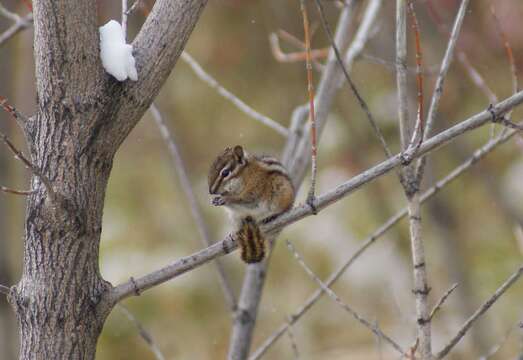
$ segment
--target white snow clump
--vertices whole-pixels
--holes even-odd
[[[136,81],[138,77],[135,65],[135,60],[132,54],[132,45],[126,44],[125,37],[120,24],[116,20],[112,20],[99,28],[100,36],[100,43],[102,64],[105,70],[119,81],[124,81],[128,78],[134,81]]]

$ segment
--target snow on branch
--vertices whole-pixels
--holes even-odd
[[[132,53],[133,49],[132,45],[126,44],[125,39],[124,31],[120,23],[114,20],[110,20],[109,22],[99,28],[100,34],[100,54],[103,66],[105,70],[119,81],[124,81],[128,78],[134,81],[138,80],[137,72],[135,64],[135,60]]]

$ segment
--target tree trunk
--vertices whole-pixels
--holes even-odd
[[[114,156],[118,148],[149,106],[171,71],[205,5],[207,0],[158,0],[133,43],[139,78],[136,82],[118,82],[103,71],[99,55],[99,38],[95,0],[34,0],[34,41],[37,87],[37,113],[23,125],[33,166],[32,189],[38,190],[29,197],[26,211],[23,273],[20,282],[10,290],[9,300],[16,312],[19,321],[21,338],[20,359],[94,359],[97,341],[106,318],[115,304],[108,299],[112,286],[101,277],[98,262],[104,198]]]
[[[38,177],[33,177],[31,187],[39,191],[29,197],[26,214],[23,275],[21,280],[12,293],[11,299],[19,319],[22,339],[21,359],[59,359],[94,358],[97,339],[109,310],[101,311],[98,305],[103,294],[111,286],[101,278],[98,266],[99,243],[102,225],[102,213],[105,191],[112,164],[112,155],[98,151],[94,148],[84,149],[82,142],[78,141],[81,121],[86,119],[77,108],[62,105],[54,107],[51,112],[41,108],[35,120],[28,129],[31,156],[35,165],[52,184],[55,196],[51,195]]]

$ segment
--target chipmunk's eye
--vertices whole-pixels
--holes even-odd
[[[221,175],[222,177],[226,177],[230,174],[230,170],[228,169],[224,169],[223,171],[222,169]]]

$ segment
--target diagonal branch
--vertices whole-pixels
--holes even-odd
[[[345,66],[341,57],[340,52],[334,40],[333,34],[329,24],[326,18],[321,0],[315,0],[316,5],[318,10],[323,27],[329,39],[337,61],[343,72],[344,76],[359,104],[365,113],[370,124],[383,149],[386,156],[391,158],[392,154],[387,144],[381,131],[369,109],[368,105],[359,92],[355,84],[349,74]],[[379,1],[373,1],[369,6],[371,13],[376,13],[377,11],[372,11],[374,6],[377,10],[381,5],[381,0]]]
[[[306,264],[301,256],[294,247],[291,242],[287,241],[287,245],[289,249],[293,254],[296,259],[308,275],[319,285],[322,290],[342,308],[350,314],[359,322],[370,330],[377,336],[382,339],[383,339],[397,351],[404,356],[406,355],[401,346],[382,331],[378,326],[371,323],[359,314],[347,304],[342,301],[336,293],[320,280]]]
[[[193,254],[182,258],[164,267],[149,274],[114,287],[108,294],[110,302],[117,303],[123,299],[167,281],[186,272],[202,265],[219,256],[227,254],[237,248],[236,240],[229,234],[225,239]],[[483,111],[460,123],[440,133],[425,141],[420,147],[419,151],[415,154],[415,158],[428,153],[442,146],[460,135],[477,128],[491,121],[492,111],[498,114],[503,114],[523,102],[523,90],[487,110]],[[317,209],[320,210],[338,201],[368,183],[389,172],[402,163],[401,153],[374,166],[322,195],[317,198]],[[265,233],[278,232],[281,228],[313,214],[309,205],[301,205],[294,208],[273,221],[263,226],[261,230]]]
[[[460,165],[429,189],[422,194],[420,200],[421,204],[430,199],[458,177],[488,154],[498,146],[506,142],[516,134],[515,130],[498,137],[477,150],[471,157]],[[408,215],[408,209],[404,208],[390,218],[367,238],[362,243],[358,249],[352,254],[348,260],[329,276],[325,282],[327,286],[332,286],[351,265],[373,244],[390,229]],[[254,360],[258,359],[287,331],[289,326],[295,323],[320,299],[324,291],[320,289],[310,296],[290,317],[290,325],[287,321],[279,327],[251,356],[250,360]]]
[[[144,327],[138,319],[122,304],[118,304],[118,307],[127,318],[127,319],[133,323],[138,330],[140,336],[146,343],[153,353],[157,360],[165,360],[165,357],[151,335]]]
[[[170,154],[184,192],[188,200],[192,215],[195,222],[202,242],[204,246],[209,246],[213,243],[210,238],[209,231],[206,225],[188,176],[186,170],[186,168],[177,146],[173,135],[169,130],[160,113],[156,105],[152,103],[150,110],[156,123],[160,130],[162,136],[167,145]],[[230,309],[234,312],[236,308],[236,299],[222,263],[217,259],[215,263],[219,281],[226,301]]]
[[[459,283],[454,283],[441,297],[433,308],[428,318],[432,320],[435,315],[440,309],[447,299],[451,294],[457,287]]]
[[[2,33],[0,35],[0,47],[21,31],[26,29],[30,27],[33,21],[33,17],[32,13],[31,13],[21,18]]]
[[[8,147],[17,159],[21,161],[43,184],[49,196],[51,201],[56,204],[59,204],[58,196],[54,190],[49,179],[42,173],[38,167],[37,167],[25,157],[21,151],[16,148],[12,142],[8,139],[6,135],[0,132],[0,138]]]
[[[458,332],[444,347],[441,351],[437,353],[435,357],[438,359],[444,358],[452,349],[463,337],[470,328],[478,318],[482,315],[505,293],[519,278],[523,273],[523,265],[518,270],[509,277],[495,292],[488,300],[481,305],[478,309],[462,326]]]
[[[239,307],[233,328],[229,353],[231,357],[246,358],[250,349],[257,314],[268,265],[268,261],[259,264],[248,266],[240,296]],[[293,113],[291,127],[291,133],[284,148],[282,156],[283,164],[288,170],[296,189],[300,187],[310,160],[311,148],[309,137],[311,129],[307,122],[308,112],[299,105]],[[318,86],[318,90],[315,97],[318,134],[322,132],[335,95],[339,87],[341,71],[331,51]],[[335,41],[339,47],[343,51],[349,47],[350,39],[350,27],[354,15],[355,1],[349,1],[340,14],[338,22]]]
[[[241,111],[255,120],[269,127],[277,132],[281,135],[286,137],[288,134],[288,130],[284,127],[274,120],[256,111],[229,91],[222,86],[198,64],[194,58],[186,52],[183,52],[179,58],[189,65],[192,70],[197,76],[199,78],[212,88],[216,90],[217,93],[237,107]]]
[[[2,285],[0,285],[0,293],[1,293],[7,296],[10,292],[10,288],[6,286]]]
[[[36,192],[36,190],[32,190],[28,191],[24,190],[19,190],[10,188],[0,185],[0,191],[16,195],[20,195],[27,196],[32,194]]]
[[[452,61],[457,42],[466,12],[468,6],[469,0],[462,0],[459,10],[450,35],[446,51],[442,61],[440,69],[429,108],[424,136],[426,138],[431,135],[432,130],[435,121],[443,91],[444,82],[448,73],[449,68]],[[416,178],[421,179],[426,161],[425,156],[418,161],[416,172]]]
[[[111,141],[117,147],[127,136],[150,106],[174,67],[208,0],[157,0],[137,36],[132,43],[138,74],[138,82],[129,81],[121,83],[109,78],[105,78],[104,94],[109,98],[104,105],[113,121],[108,124],[106,118],[97,119],[97,126],[104,127],[104,141]]]

